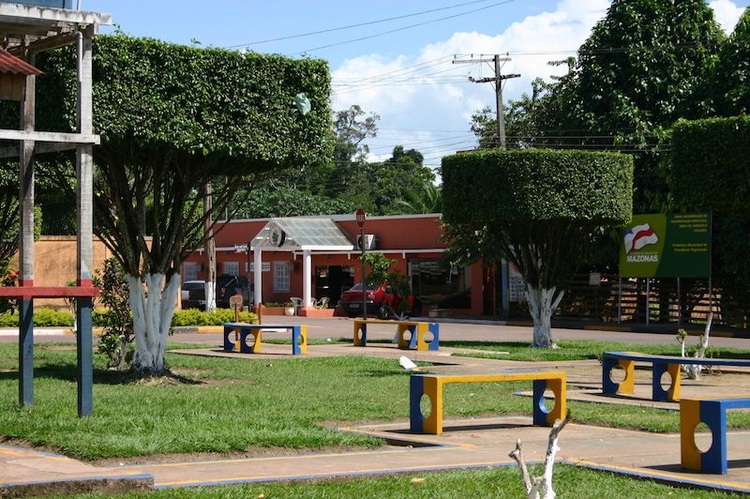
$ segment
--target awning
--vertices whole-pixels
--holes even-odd
[[[302,251],[306,250],[315,251],[351,251],[358,250],[355,243],[356,239],[347,234],[330,217],[295,217],[291,218],[272,218],[251,241],[251,250]]]

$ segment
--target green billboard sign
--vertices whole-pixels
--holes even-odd
[[[634,215],[630,224],[623,229],[620,243],[620,277],[664,278],[691,277],[695,278],[710,277],[710,238],[711,230],[709,213],[689,213],[687,214],[658,214]]]

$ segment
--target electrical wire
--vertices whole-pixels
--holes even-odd
[[[329,33],[338,31],[351,29],[388,22],[419,16],[441,11],[449,10],[462,7],[469,5],[486,2],[491,0],[474,0],[465,3],[427,10],[414,13],[391,17],[377,20],[348,25],[298,34],[262,40],[226,47],[230,49],[249,46],[300,38]]]
[[[300,53],[301,55],[337,46],[362,41],[387,35],[406,30],[427,25],[446,20],[452,19],[492,8],[513,2],[515,0],[503,0],[503,1],[495,3],[491,5],[465,12],[428,21],[417,23],[375,34],[330,44],[317,47],[305,50]]]

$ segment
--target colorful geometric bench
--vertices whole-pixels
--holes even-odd
[[[224,324],[224,351],[238,351],[244,353],[261,353],[262,349],[262,332],[273,333],[285,331],[290,331],[292,338],[292,355],[299,355],[307,353],[307,325],[268,325],[237,323],[230,322]],[[248,335],[254,336],[254,341],[252,345],[247,344]],[[232,333],[234,333],[234,342],[229,338]]]
[[[750,359],[702,358],[656,355],[645,354],[636,352],[604,352],[602,362],[602,390],[604,394],[634,394],[635,362],[652,363],[652,401],[675,401],[680,399],[681,365],[723,366],[750,367]],[[612,380],[611,375],[613,369],[618,366],[624,370],[625,377],[622,382],[617,383]],[[670,385],[666,391],[662,386],[662,377],[667,372],[670,377]]]
[[[435,351],[439,349],[439,324],[414,321],[384,320],[376,320],[354,319],[354,327],[353,346],[367,346],[367,331],[368,325],[384,324],[397,326],[398,349],[404,349],[431,350]],[[407,333],[411,334],[408,340],[405,338]],[[429,334],[433,337],[427,342]]]
[[[727,435],[726,412],[730,409],[750,408],[750,398],[705,398],[701,399],[680,399],[680,408],[681,463],[683,468],[701,472],[726,474],[728,469],[727,458]],[[701,422],[706,424],[710,428],[712,435],[712,440],[710,448],[704,452],[700,451],[695,443],[695,429]]]
[[[508,372],[485,374],[412,374],[410,378],[410,432],[415,433],[427,433],[439,435],[443,432],[443,385],[450,383],[477,383],[519,381],[533,380],[533,424],[539,426],[552,426],[557,419],[564,419],[566,415],[566,374],[561,372],[506,371]],[[553,410],[546,410],[544,395],[546,389],[553,391],[555,404]],[[423,396],[428,397],[431,405],[430,413],[425,417],[420,406]]]

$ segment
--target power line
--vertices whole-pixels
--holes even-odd
[[[465,12],[432,20],[414,24],[375,34],[330,44],[309,49],[302,51],[303,54],[350,43],[366,40],[409,29],[459,17],[495,7],[501,5],[510,3],[515,0],[505,0],[491,5]]]
[[[227,47],[228,48],[234,48],[243,47],[300,38],[323,34],[377,24],[414,17],[441,11],[449,10],[462,7],[469,5],[486,2],[491,0],[475,0],[469,2],[433,9],[418,12],[404,15],[391,17],[377,20],[348,25],[298,34],[256,41]]]

